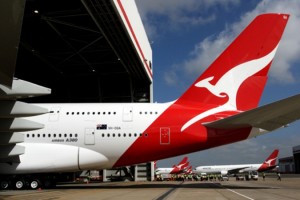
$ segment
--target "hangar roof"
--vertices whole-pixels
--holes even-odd
[[[135,4],[133,0],[110,0],[27,0],[25,8],[16,68],[16,77],[47,87],[52,88],[52,95],[30,99],[27,101],[34,102],[132,102],[144,100],[149,101],[150,87],[152,80],[152,71],[151,67],[152,57],[151,47],[143,32],[133,20],[137,15],[140,20],[137,10],[135,16],[131,13],[135,11]],[[127,14],[129,7],[131,16]]]

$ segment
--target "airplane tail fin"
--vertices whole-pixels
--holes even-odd
[[[177,166],[183,165],[183,164],[187,163],[188,159],[187,155],[186,158],[185,156]]]
[[[264,171],[270,170],[276,167],[276,163],[279,152],[278,148],[277,150],[276,148],[271,154],[263,163],[258,170],[259,172]]]
[[[262,14],[255,18],[245,29],[228,47],[192,85],[176,102],[178,104],[185,104],[198,106],[203,104],[224,105],[225,103],[238,110],[248,110],[257,107],[265,85],[267,80],[267,75],[282,35],[289,17],[287,14],[275,14]]]

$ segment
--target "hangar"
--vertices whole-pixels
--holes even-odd
[[[33,98],[28,101],[63,102],[129,102],[150,101],[150,89],[152,81],[152,52],[134,1],[105,0],[27,0],[25,6],[21,36],[16,67],[16,77],[53,89],[52,94],[41,98]]]
[[[15,62],[8,62],[4,64],[16,70],[7,73],[16,77],[51,89],[51,95],[22,99],[25,102],[47,102],[51,103],[58,102],[62,103],[69,102],[152,102],[152,51],[134,0],[2,0],[0,16],[2,29],[0,36],[3,42],[1,60],[5,61],[7,57],[14,58]],[[148,163],[140,168],[143,173],[139,173],[139,168],[132,169],[136,175],[141,174],[142,179],[147,177]],[[18,44],[18,50],[7,51],[12,44]]]

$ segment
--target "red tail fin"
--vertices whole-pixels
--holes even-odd
[[[260,167],[258,170],[258,171],[262,172],[260,171],[264,171],[272,169],[276,167],[276,161],[278,156],[279,150],[277,149],[275,149],[272,153],[264,162]]]
[[[247,110],[258,106],[258,104],[267,79],[267,74],[276,51],[279,42],[289,17],[287,14],[264,14],[255,18],[249,25],[210,66],[193,84],[177,101],[177,103],[187,104],[201,105],[202,103],[220,105],[224,105],[225,103],[238,110]]]
[[[188,161],[188,157],[184,157],[182,160],[177,166],[180,165],[184,164]]]

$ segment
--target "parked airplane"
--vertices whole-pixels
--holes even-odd
[[[247,172],[257,171],[258,172],[262,172],[271,170],[277,167],[276,162],[278,156],[279,150],[277,149],[272,152],[272,153],[263,163],[257,164],[248,164],[228,165],[222,165],[204,166],[200,166],[195,168],[194,173],[201,174],[220,174],[225,175],[242,173]]]
[[[183,95],[173,102],[165,103],[99,103],[29,104],[25,105],[15,99],[26,95],[31,96],[30,92],[19,92],[22,88],[27,89],[24,81],[14,79],[12,88],[1,85],[2,95],[6,93],[6,101],[1,101],[1,122],[1,143],[6,143],[6,151],[1,152],[0,174],[16,175],[12,184],[19,188],[24,187],[24,181],[30,183],[30,187],[35,188],[40,184],[49,185],[52,173],[99,169],[106,169],[124,166],[172,157],[215,147],[248,139],[282,127],[300,118],[300,95],[298,95],[257,108],[264,87],[267,79],[267,75],[282,35],[289,17],[287,14],[262,14],[253,21],[188,89]],[[1,176],[1,187],[7,187],[11,176]]]
[[[184,172],[188,167],[189,166],[188,157],[184,157],[181,162],[177,165],[173,165],[173,167],[169,168],[157,168],[155,171],[156,175],[165,174],[179,174]]]

